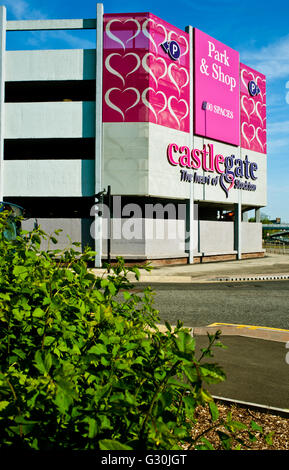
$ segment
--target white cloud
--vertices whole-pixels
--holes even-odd
[[[289,77],[289,34],[279,40],[264,47],[258,50],[249,50],[241,51],[240,55],[242,62],[245,62],[249,66],[258,70],[262,73],[266,75],[267,79],[271,80],[280,78]]]
[[[271,122],[268,126],[268,131],[272,134],[277,133],[275,134],[286,133],[288,136],[289,132],[289,120],[285,121],[275,122]]]
[[[44,19],[47,17],[40,10],[36,9],[30,5],[27,1],[23,0],[4,0],[3,4],[6,6],[8,12],[7,17],[11,13],[16,20],[34,19]]]
[[[71,34],[70,32],[66,31],[55,31],[54,33],[53,31],[53,36],[57,39],[59,39],[65,42],[69,45],[74,48],[83,49],[95,48],[97,43],[93,41],[88,39],[83,38],[79,38],[79,36]]]
[[[90,49],[96,47],[96,42],[86,38],[79,38],[79,33],[72,33],[68,31],[62,30],[57,31],[44,31],[32,32],[27,40],[27,44],[31,45],[34,48],[40,48],[43,46],[51,47],[50,45],[52,40],[58,42],[60,49],[64,45],[74,49]]]

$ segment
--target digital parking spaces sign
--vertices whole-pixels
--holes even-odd
[[[238,146],[240,142],[240,102],[239,79],[239,53],[222,43],[199,30],[194,27],[194,133],[198,135]]]

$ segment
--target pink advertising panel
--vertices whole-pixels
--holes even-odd
[[[262,153],[266,153],[266,77],[262,74],[241,63],[240,66],[240,71],[241,111],[241,147],[245,149],[251,150]]]
[[[239,53],[227,46],[199,30],[194,28],[194,47],[195,51],[194,68],[194,133],[209,138],[235,145],[239,145],[240,141],[240,117],[239,74]]]
[[[110,14],[104,15],[104,44],[103,83],[103,122],[151,122],[164,126],[189,132],[189,92],[190,88],[189,65],[189,35],[149,13],[134,13],[130,14]]]

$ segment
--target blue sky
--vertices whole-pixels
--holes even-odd
[[[150,12],[183,30],[188,25],[196,27],[229,46],[239,51],[242,62],[266,75],[267,79],[267,103],[268,205],[263,210],[270,218],[281,217],[283,222],[289,222],[289,43],[289,3],[285,0],[274,0],[274,2],[266,0],[202,0],[179,0],[175,2],[143,0],[120,2],[113,0],[103,0],[104,13],[137,12]],[[34,19],[79,18],[96,18],[96,2],[92,0],[75,1],[43,0],[5,0],[1,3],[7,7],[7,20]],[[13,49],[71,47],[80,48],[93,47],[95,39],[92,31],[84,33],[58,32],[47,33],[43,32],[21,34],[12,32],[7,35],[7,49]]]

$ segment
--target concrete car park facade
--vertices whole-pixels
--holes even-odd
[[[123,256],[126,260],[139,261],[152,260],[156,263],[189,263],[263,256],[260,209],[266,205],[267,167],[266,140],[266,84],[264,76],[241,63],[236,51],[190,26],[184,32],[149,13],[103,14],[103,5],[96,4],[96,19],[74,20],[6,21],[6,8],[1,6],[1,101],[0,105],[1,185],[1,200],[13,202],[27,208],[45,231],[63,228],[59,247],[67,245],[66,234],[84,246],[89,243],[97,252],[95,263],[98,267],[107,256],[107,236],[110,240],[110,257]],[[96,30],[96,49],[7,51],[5,45],[6,32],[24,30],[87,29]],[[112,195],[112,205],[108,214],[106,193],[101,216],[95,195],[109,187]],[[247,212],[254,209],[256,213],[256,223],[247,222]],[[32,219],[24,222],[26,228],[32,227]]]

